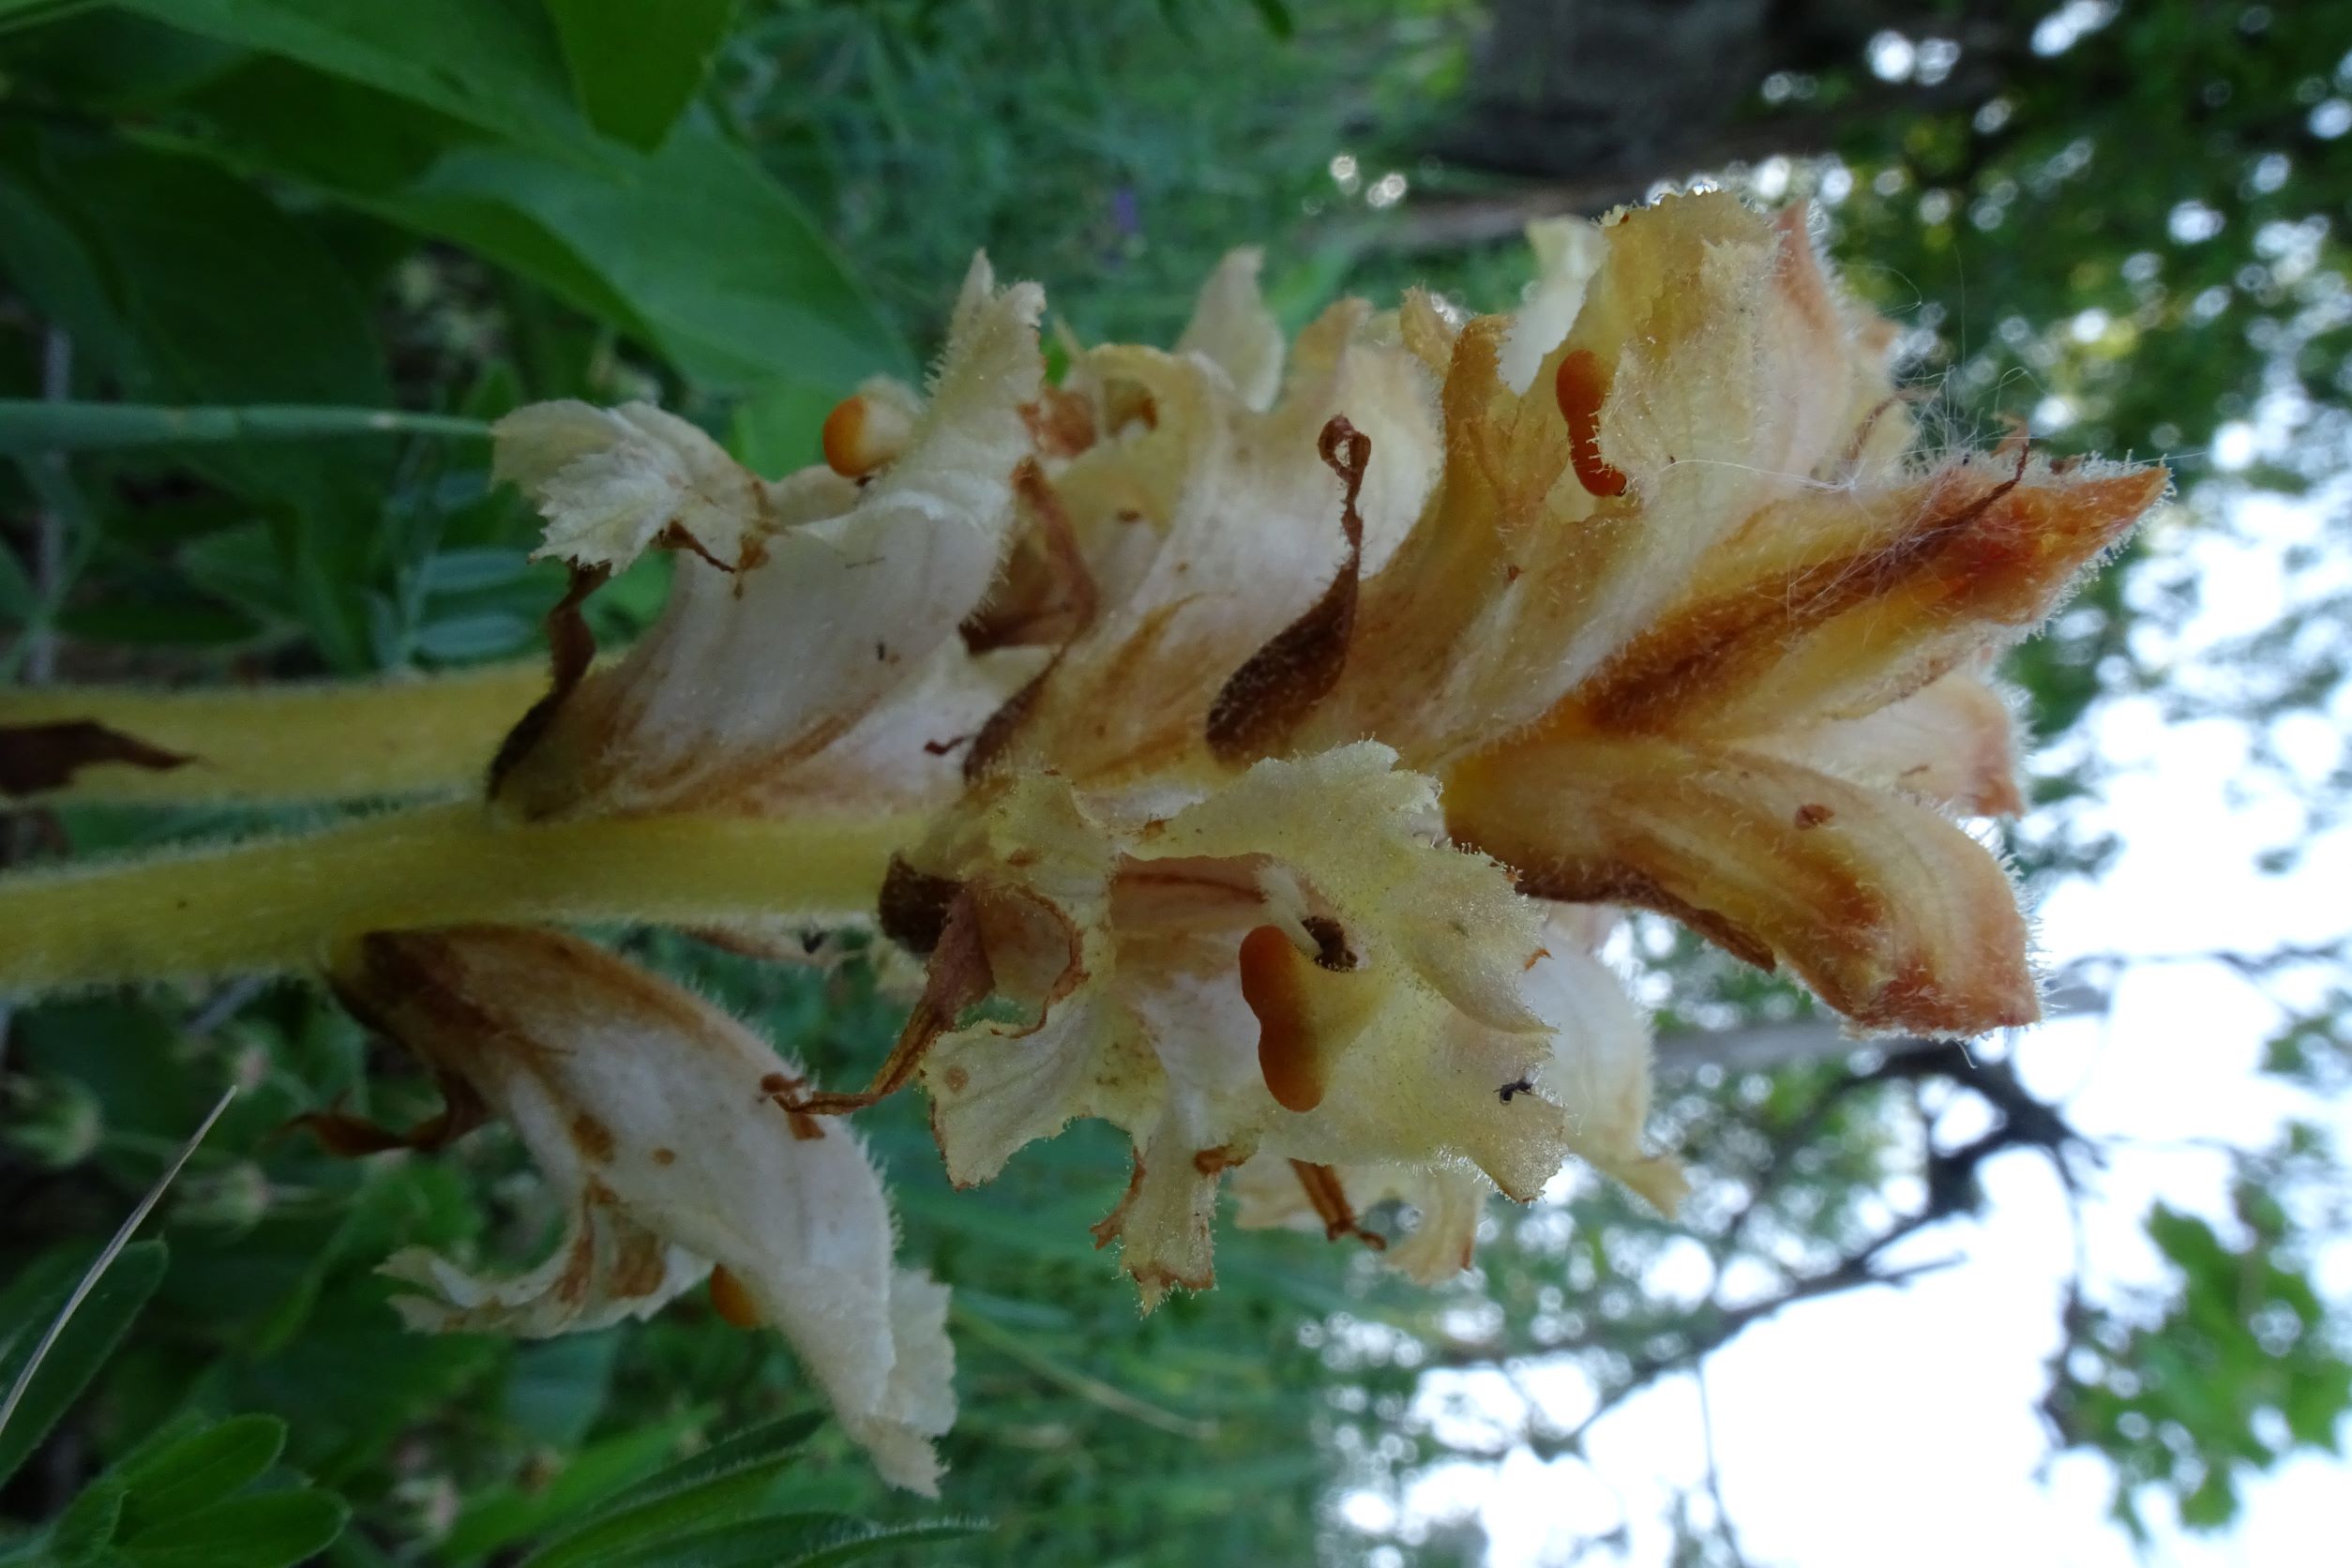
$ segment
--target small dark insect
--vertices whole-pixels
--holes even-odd
[[[1515,1093],[1531,1093],[1533,1086],[1530,1080],[1523,1077],[1500,1086],[1497,1092],[1500,1102],[1507,1105],[1511,1103]]]

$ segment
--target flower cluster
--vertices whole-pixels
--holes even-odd
[[[536,503],[574,586],[553,618],[554,680],[496,749],[481,842],[546,846],[635,823],[708,837],[794,823],[810,845],[886,842],[870,872],[803,897],[783,864],[772,909],[733,903],[687,923],[755,947],[793,925],[865,922],[922,966],[908,1024],[868,1086],[817,1086],[709,1005],[576,938],[493,917],[341,932],[327,968],[353,1010],[430,1063],[451,1095],[430,1142],[492,1110],[514,1123],[574,1216],[555,1258],[520,1278],[479,1279],[437,1258],[397,1259],[418,1322],[546,1334],[650,1311],[708,1270],[722,1312],[783,1330],[887,1477],[927,1490],[953,1409],[942,1289],[896,1265],[888,1205],[843,1115],[919,1079],[950,1177],[970,1185],[1078,1116],[1112,1121],[1133,1142],[1128,1184],[1095,1229],[1153,1303],[1214,1282],[1214,1225],[1229,1172],[1241,1221],[1357,1238],[1423,1281],[1467,1267],[1486,1195],[1530,1200],[1576,1156],[1670,1208],[1683,1178],[1646,1142],[1648,1026],[1593,952],[1619,905],[1666,912],[1746,962],[1790,970],[1860,1030],[1968,1035],[2036,1017],[2026,927],[2004,867],[1953,819],[2015,809],[2011,716],[1985,671],[2165,490],[2162,469],[2042,460],[2021,437],[1984,456],[1922,457],[1883,324],[1825,278],[1800,210],[1772,220],[1715,193],[1537,233],[1543,275],[1516,315],[1465,319],[1421,293],[1388,312],[1343,301],[1288,341],[1259,295],[1255,252],[1227,258],[1175,349],[1083,347],[1049,384],[1036,338],[1043,296],[973,268],[927,391],[872,382],[826,421],[823,464],[774,481],[746,473],[696,428],[644,405],[527,407],[499,425],[496,467]],[[611,572],[654,548],[676,552],[672,598],[647,637],[598,664],[578,605]],[[1391,1197],[1418,1217],[1393,1238],[1358,1216]]]

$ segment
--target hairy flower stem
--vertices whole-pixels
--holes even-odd
[[[871,912],[892,852],[915,837],[919,824],[901,817],[774,820],[648,816],[518,825],[467,803],[416,808],[317,833],[133,862],[0,878],[0,995],[20,997],[100,985],[302,970],[317,965],[334,942],[368,931],[483,923],[636,921],[686,927],[783,917],[838,924]]]
[[[192,803],[220,801],[271,804],[454,793],[478,787],[501,738],[549,685],[545,660],[529,660],[423,680],[164,692],[133,687],[64,686],[0,691],[0,747],[10,729],[89,722],[188,761],[164,768],[102,763],[83,766],[39,797],[53,803]]]

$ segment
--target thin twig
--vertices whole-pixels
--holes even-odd
[[[36,509],[32,569],[33,583],[40,609],[39,618],[30,629],[23,677],[26,685],[44,685],[53,678],[56,651],[55,617],[64,586],[66,549],[66,519],[58,506],[43,504]],[[44,404],[60,404],[71,397],[72,341],[66,332],[52,326],[43,336],[41,391]],[[48,448],[34,460],[62,477],[67,463],[63,451]]]
[[[1738,1568],[1746,1568],[1748,1560],[1740,1542],[1721,1489],[1720,1469],[1707,1374],[1706,1361],[1703,1357],[1693,1365],[1693,1377],[1697,1395],[1708,1491],[1715,1512],[1718,1531]]]
[[[272,983],[267,976],[249,975],[235,979],[222,986],[185,1025],[185,1033],[195,1037],[207,1036],[225,1024]]]
[[[37,1373],[73,1317],[219,1119],[237,1092],[234,1085],[225,1090],[219,1100],[85,1273],[21,1371],[0,1408],[0,1432],[4,1432]]]
[[[82,401],[0,400],[0,452],[38,452],[102,450],[203,443],[310,440],[390,435],[403,435],[480,440],[490,436],[489,423],[465,416],[329,405],[167,406]]]
[[[1035,1374],[1100,1407],[1173,1435],[1202,1441],[1214,1438],[1218,1428],[1214,1422],[1183,1415],[1151,1403],[1088,1374],[1070,1368],[1031,1348],[1016,1334],[958,1304],[950,1307],[959,1329],[976,1335]]]

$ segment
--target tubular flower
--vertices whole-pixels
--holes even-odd
[[[871,382],[825,421],[826,465],[767,481],[656,410],[542,406],[501,423],[497,466],[538,505],[573,588],[552,617],[553,682],[495,748],[486,813],[450,807],[210,861],[23,882],[0,912],[60,911],[36,972],[52,987],[114,976],[124,950],[174,974],[288,961],[289,945],[330,940],[343,994],[437,1067],[453,1097],[427,1142],[488,1109],[513,1120],[575,1216],[554,1260],[520,1280],[476,1281],[443,1260],[401,1259],[419,1321],[546,1333],[652,1309],[712,1262],[721,1306],[788,1334],[887,1476],[922,1487],[951,1408],[939,1287],[891,1268],[888,1211],[840,1117],[920,1078],[949,1176],[972,1184],[1077,1116],[1108,1119],[1133,1142],[1129,1184],[1099,1225],[1144,1298],[1213,1283],[1213,1221],[1229,1171],[1243,1225],[1320,1227],[1428,1281],[1466,1267],[1486,1194],[1530,1199],[1576,1156],[1670,1207],[1682,1176],[1646,1142],[1648,1026],[1592,951],[1615,904],[1664,911],[1748,962],[1789,968],[1861,1029],[1970,1034],[2035,1016],[2025,926],[2002,866],[1948,816],[2014,810],[2012,716],[1983,671],[2162,495],[2163,470],[2041,461],[2020,438],[1987,457],[1918,458],[1881,324],[1835,294],[1802,226],[1710,194],[1536,234],[1543,274],[1519,315],[1465,320],[1421,294],[1388,313],[1343,301],[1287,342],[1258,293],[1255,251],[1227,258],[1175,349],[1076,346],[1059,385],[1044,380],[1037,291],[972,269],[928,395]],[[906,1028],[863,1091],[807,1085],[726,1018],[594,948],[517,924],[628,914],[756,941],[778,926],[868,921],[922,967]],[[643,641],[598,666],[578,607],[609,572],[649,548],[678,552],[672,600]],[[126,947],[115,917],[170,886],[190,929]],[[327,867],[338,891],[314,922],[288,916],[280,893]],[[1360,1214],[1393,1197],[1420,1214],[1394,1244]]]
[[[875,807],[874,785],[911,804],[954,785],[954,764],[921,745],[982,720],[1037,662],[1026,653],[974,658],[956,643],[956,626],[995,577],[1012,522],[1011,477],[1030,441],[1020,410],[1037,397],[1043,369],[1034,333],[1044,298],[1034,284],[998,290],[984,260],[968,277],[927,407],[889,383],[870,385],[832,420],[837,459],[864,465],[855,475],[812,466],[774,484],[753,477],[716,449],[653,469],[662,479],[695,475],[668,490],[641,469],[634,430],[601,448],[576,440],[589,412],[524,408],[498,427],[498,469],[536,478],[528,490],[549,520],[549,549],[585,536],[589,547],[571,552],[577,596],[625,561],[612,537],[681,550],[671,599],[654,628],[611,667],[591,671],[582,630],[559,635],[555,687],[513,733],[491,771],[493,803],[528,819],[664,812],[746,814]],[[626,527],[583,534],[571,524],[576,517],[626,518]]]

